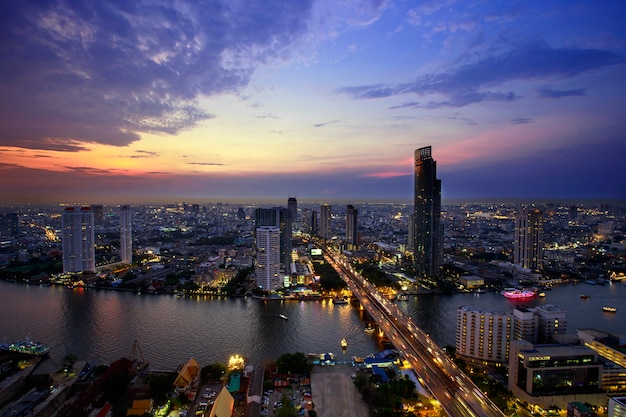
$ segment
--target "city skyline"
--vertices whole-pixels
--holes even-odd
[[[251,199],[283,200],[287,195],[322,201],[411,200],[413,187],[413,150],[431,145],[438,158],[438,175],[442,180],[442,199],[626,200],[626,178],[621,171],[621,160],[626,153],[626,125],[623,120],[626,31],[621,21],[626,5],[620,2],[568,2],[563,0],[535,3],[431,1],[417,4],[396,1],[298,2],[147,2],[139,4],[112,1],[105,4],[35,3],[8,3],[0,6],[2,27],[0,95],[0,203],[107,202],[125,203]]]

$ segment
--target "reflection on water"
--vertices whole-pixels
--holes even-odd
[[[373,338],[361,331],[350,331],[355,328],[362,328],[362,312],[348,305],[336,306],[326,301],[299,302],[295,301],[280,301],[264,302],[255,299],[199,298],[179,298],[172,296],[139,295],[129,292],[106,291],[30,286],[0,282],[0,290],[7,301],[0,306],[0,332],[7,342],[28,336],[52,347],[51,357],[57,363],[61,363],[64,356],[72,352],[81,359],[94,359],[105,364],[130,354],[134,340],[138,340],[145,359],[151,363],[153,368],[170,370],[193,357],[203,364],[227,361],[230,355],[239,354],[255,362],[278,358],[281,354],[294,352],[313,353],[334,352],[338,360],[349,360],[354,356],[365,356],[380,350]],[[342,353],[339,343],[342,337],[350,332],[348,349]],[[279,314],[287,316],[288,320],[280,319]]]
[[[467,293],[447,295],[428,295],[412,297],[407,301],[398,303],[401,309],[412,317],[418,326],[430,336],[439,346],[450,345],[454,346],[456,333],[456,316],[457,308],[464,305],[472,308],[490,311],[511,311],[517,306],[526,306],[530,307],[551,304],[567,312],[567,325],[568,333],[575,334],[577,329],[588,328],[595,328],[609,332],[626,335],[626,302],[626,288],[623,283],[608,284],[604,286],[579,283],[555,286],[551,291],[545,291],[546,297],[536,297],[530,300],[519,301],[511,300],[495,292],[479,293]],[[603,305],[609,305],[618,307],[617,313],[606,313],[601,310]],[[584,293],[590,295],[589,300],[581,300],[580,295]]]
[[[203,364],[226,361],[230,355],[239,354],[254,362],[278,358],[281,354],[294,352],[313,353],[334,352],[338,360],[349,360],[354,356],[364,356],[381,350],[374,337],[363,332],[365,313],[349,305],[335,305],[329,301],[280,301],[264,302],[255,299],[199,298],[179,298],[172,296],[139,295],[128,292],[102,291],[33,286],[0,282],[3,301],[0,305],[0,336],[7,342],[28,337],[51,346],[51,356],[56,363],[61,363],[64,356],[72,352],[82,360],[93,359],[105,364],[130,354],[134,340],[138,340],[145,359],[151,363],[153,368],[170,370],[193,357]],[[622,284],[595,286],[584,284],[566,284],[546,292],[546,297],[533,299],[524,305],[554,304],[568,312],[568,331],[573,334],[577,328],[593,327],[615,333],[626,334],[626,287]],[[492,311],[512,311],[515,303],[496,293],[469,294],[421,295],[397,303],[439,345],[454,345],[456,328],[456,309],[462,305]],[[602,313],[602,305],[618,306],[617,313]],[[339,344],[342,337],[348,338],[348,349],[343,354]],[[581,300],[580,293],[590,294],[590,300]],[[288,320],[280,319],[279,314],[287,316]]]

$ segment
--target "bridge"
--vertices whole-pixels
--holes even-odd
[[[456,365],[441,348],[434,343],[427,334],[420,330],[407,315],[358,273],[342,255],[338,254],[323,244],[316,242],[315,244],[322,249],[326,259],[342,277],[354,295],[383,331],[398,351],[402,352],[417,375],[420,382],[441,405],[442,409],[451,417],[505,417],[501,411]]]

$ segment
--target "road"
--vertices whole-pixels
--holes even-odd
[[[354,270],[346,258],[321,243],[315,242],[323,251],[326,259],[346,282],[349,288],[387,336],[398,351],[402,352],[418,376],[420,383],[428,389],[450,417],[504,417],[504,415],[454,363],[442,349],[433,342],[427,334],[422,331],[391,301],[383,295],[370,283]]]

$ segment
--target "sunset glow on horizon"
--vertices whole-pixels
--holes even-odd
[[[292,194],[307,199],[412,199],[414,149],[431,145],[445,198],[626,199],[626,176],[622,167],[626,152],[626,59],[625,2],[573,2],[567,1],[521,2],[349,0],[338,4],[328,1],[144,1],[130,4],[122,0],[77,3],[54,1],[7,2],[0,6],[2,42],[0,49],[0,203],[91,201],[133,202],[181,199],[285,199]]]

